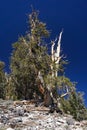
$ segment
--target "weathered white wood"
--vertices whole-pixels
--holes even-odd
[[[53,67],[53,62],[55,64],[56,68],[57,69],[58,68],[60,60],[62,57],[60,53],[61,53],[61,40],[63,31],[61,31],[59,37],[56,50],[54,49],[57,39],[54,41],[52,41],[51,51],[52,63],[51,67],[52,73],[52,77],[56,76],[57,78],[58,74],[58,72],[56,69],[56,72]]]
[[[52,77],[54,77],[54,72],[53,67],[53,63],[55,59],[54,56],[54,49],[55,43],[56,42],[52,41],[51,51],[52,63],[51,67],[52,73]]]
[[[61,31],[59,37],[58,44],[57,45],[56,56],[57,60],[56,63],[59,63],[61,56],[60,57],[61,47],[61,40],[63,31]]]

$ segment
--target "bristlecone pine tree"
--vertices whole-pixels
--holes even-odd
[[[38,99],[40,95],[40,98],[44,101],[44,105],[48,106],[51,105],[55,105],[55,103],[58,108],[60,103],[60,109],[62,108],[64,112],[68,113],[68,112],[73,115],[75,119],[81,120],[83,115],[83,111],[84,109],[87,114],[84,104],[82,96],[76,92],[75,85],[75,83],[71,82],[69,78],[67,78],[64,74],[64,65],[67,63],[64,58],[61,54],[61,40],[63,32],[63,31],[60,32],[59,39],[51,42],[51,55],[48,54],[46,44],[46,38],[49,37],[49,32],[46,28],[46,24],[42,22],[38,19],[38,12],[34,11],[29,15],[29,25],[30,29],[28,33],[25,37],[21,36],[17,42],[13,44],[13,50],[11,56],[10,65],[11,73],[6,75],[5,77],[7,86],[6,84],[5,92],[6,92],[5,96],[6,98],[19,99],[34,99],[36,94]],[[0,85],[3,83],[3,70],[1,66],[1,71],[0,69],[1,74]],[[0,86],[1,91],[4,91],[4,87]],[[3,94],[1,97],[4,97],[4,93]],[[56,44],[57,41],[57,46]]]
[[[15,91],[17,98],[28,99],[30,98],[31,99],[33,98],[33,94],[34,92],[38,94],[39,93],[40,93],[38,88],[40,84],[42,84],[39,78],[41,76],[39,75],[40,73],[44,76],[43,77],[49,72],[50,66],[50,57],[47,53],[46,47],[41,45],[44,43],[44,39],[49,36],[49,33],[46,28],[46,24],[43,23],[39,21],[38,17],[38,13],[36,12],[31,12],[33,13],[29,15],[30,31],[28,35],[25,37],[21,37],[18,42],[17,42],[14,44],[13,45],[14,50],[13,50],[11,58],[11,74],[13,78],[15,86]]]

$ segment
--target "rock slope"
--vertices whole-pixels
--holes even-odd
[[[62,115],[58,113],[54,112],[55,113],[49,113],[49,108],[43,107],[44,106],[35,107],[35,104],[29,104],[23,103],[16,104],[14,105],[13,101],[8,101],[0,100],[0,130],[87,130],[87,121],[85,121],[79,122],[74,120],[71,115],[62,114]]]

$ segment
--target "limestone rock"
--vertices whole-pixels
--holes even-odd
[[[8,130],[13,130],[15,129],[9,128],[5,129]]]
[[[18,105],[14,106],[12,101],[8,101],[0,100],[0,130],[31,130],[87,130],[87,121],[83,121],[79,122],[74,120],[71,115],[57,113],[55,109],[53,113],[51,112],[49,113],[50,108],[45,107],[41,106],[35,107],[35,105],[33,104],[28,104]],[[3,106],[5,107],[2,107]]]

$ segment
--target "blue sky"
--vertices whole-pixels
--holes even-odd
[[[47,27],[51,32],[51,36],[49,40],[49,41],[55,39],[56,35],[57,37],[63,27],[64,31],[62,39],[62,52],[66,55],[68,60],[69,60],[69,64],[67,67],[66,71],[66,75],[73,81],[79,82],[78,83],[77,87],[78,91],[84,91],[85,93],[85,98],[87,101],[87,94],[86,96],[87,90],[86,86],[87,78],[87,0],[12,0],[0,0],[0,60],[5,61],[6,63],[6,70],[8,70],[10,55],[11,55],[12,47],[11,48],[12,43],[16,42],[19,36],[24,35],[25,35],[27,30],[28,30],[28,25],[27,21],[28,21],[27,15],[31,12],[31,5],[33,5],[35,9],[39,10],[40,12],[39,18],[44,22],[47,23]]]

